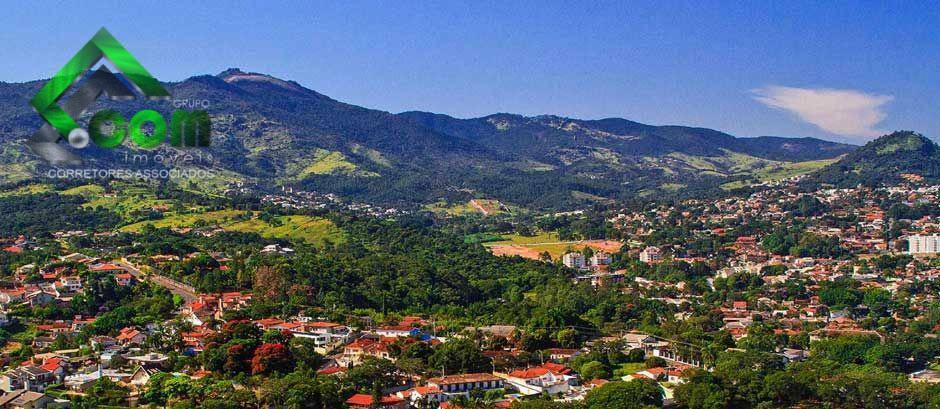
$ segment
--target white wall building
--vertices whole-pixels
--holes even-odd
[[[662,252],[658,247],[649,246],[639,253],[639,257],[641,262],[649,263],[658,261],[662,259]]]
[[[931,254],[940,253],[940,235],[913,235],[908,237],[908,242],[909,246],[908,250],[908,254]]]
[[[585,259],[584,255],[578,252],[573,252],[564,254],[562,260],[564,265],[570,268],[582,270],[586,268]]]
[[[612,260],[610,254],[600,251],[594,253],[594,254],[591,258],[591,265],[595,267],[601,265],[610,265]]]

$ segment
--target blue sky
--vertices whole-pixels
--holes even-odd
[[[655,2],[432,2],[296,2],[273,7],[261,2],[114,2],[52,2],[19,9],[8,6],[0,17],[0,80],[10,82],[49,77],[102,26],[108,28],[159,80],[176,80],[235,67],[293,80],[344,102],[390,111],[423,110],[470,118],[497,112],[559,115],[583,118],[621,117],[652,124],[678,124],[714,128],[740,136],[810,136],[860,143],[886,130],[914,129],[938,140],[940,130],[940,8],[928,4],[859,2]]]

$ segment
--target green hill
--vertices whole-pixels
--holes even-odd
[[[462,203],[485,196],[512,205],[537,209],[578,207],[593,203],[649,197],[678,197],[718,192],[723,184],[742,180],[742,174],[787,168],[790,164],[833,159],[856,147],[809,138],[739,138],[711,129],[677,126],[654,126],[617,118],[586,120],[547,115],[531,117],[503,113],[469,120],[422,112],[394,114],[343,103],[292,82],[265,75],[232,69],[219,74],[193,77],[167,86],[175,100],[209,100],[209,112],[213,119],[213,144],[207,151],[215,162],[195,166],[213,167],[223,176],[200,184],[219,192],[228,180],[240,180],[270,189],[285,184],[309,190],[336,193],[351,200],[414,208],[433,203]],[[27,102],[41,82],[16,84],[0,84],[0,169],[9,170],[0,183],[21,181],[45,169],[20,143],[42,124]],[[87,148],[81,152],[92,167],[123,166],[129,146],[114,149]],[[138,101],[113,102],[101,99],[97,105],[118,110],[127,116],[143,108],[154,108],[154,102]],[[160,110],[170,112],[173,106],[166,102]]]
[[[805,181],[808,185],[823,183],[843,187],[849,187],[861,184],[871,186],[896,184],[906,180],[904,175],[913,175],[923,178],[924,182],[932,184],[940,183],[940,149],[937,144],[924,136],[910,131],[898,131],[874,140],[855,151],[850,153],[835,163],[824,168]]]

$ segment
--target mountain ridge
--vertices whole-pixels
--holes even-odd
[[[793,168],[806,173],[826,164],[792,167],[787,163],[830,161],[856,150],[857,146],[811,138],[758,137],[742,138],[708,128],[673,125],[650,125],[622,118],[580,119],[556,115],[526,116],[501,112],[477,118],[459,119],[447,115],[412,110],[396,114],[345,103],[291,81],[256,72],[229,69],[215,75],[202,75],[166,84],[174,98],[208,100],[213,121],[213,144],[209,149],[226,175],[243,177],[270,187],[287,184],[305,189],[336,193],[359,200],[407,207],[440,200],[459,201],[476,197],[495,198],[531,208],[564,208],[612,200],[640,200],[708,194],[731,182],[743,185],[794,174]],[[27,103],[42,83],[0,83],[0,152],[15,152],[0,158],[0,167],[30,156],[12,141],[24,139],[42,123]],[[91,162],[105,165],[116,162],[127,147],[111,150],[86,148]],[[153,105],[145,101],[116,102],[100,100],[96,108],[109,107],[128,114]]]
[[[517,126],[530,126],[534,124],[550,127],[566,126],[570,129],[576,127],[598,130],[609,134],[605,136],[617,139],[633,139],[638,140],[648,136],[657,146],[645,146],[624,147],[636,154],[667,154],[673,151],[680,151],[694,149],[694,153],[706,155],[720,155],[718,148],[730,148],[734,151],[749,154],[758,153],[759,149],[734,149],[734,143],[756,148],[762,144],[777,143],[804,144],[823,149],[823,155],[813,154],[808,148],[793,150],[787,153],[779,148],[775,150],[765,146],[758,156],[766,159],[795,161],[810,160],[835,157],[853,150],[855,146],[811,137],[792,138],[759,136],[746,138],[738,137],[708,128],[677,125],[650,125],[622,118],[608,118],[589,120],[552,115],[524,116],[516,114],[498,113],[476,118],[460,119],[448,115],[421,111],[408,111],[397,114],[442,132],[467,137],[476,132],[478,138],[488,133],[490,138],[496,138],[491,127],[494,121],[501,122],[508,126],[510,121],[515,121]],[[544,134],[549,129],[535,130]],[[804,155],[799,155],[798,151],[805,151]],[[498,145],[498,141],[490,141]],[[688,135],[695,134],[693,138]]]

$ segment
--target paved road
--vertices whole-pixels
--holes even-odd
[[[114,263],[125,269],[136,278],[139,280],[148,280],[167,289],[172,293],[180,296],[187,303],[196,300],[197,296],[195,289],[191,286],[184,284],[161,275],[153,274],[145,274],[132,264],[126,261],[120,261]]]

